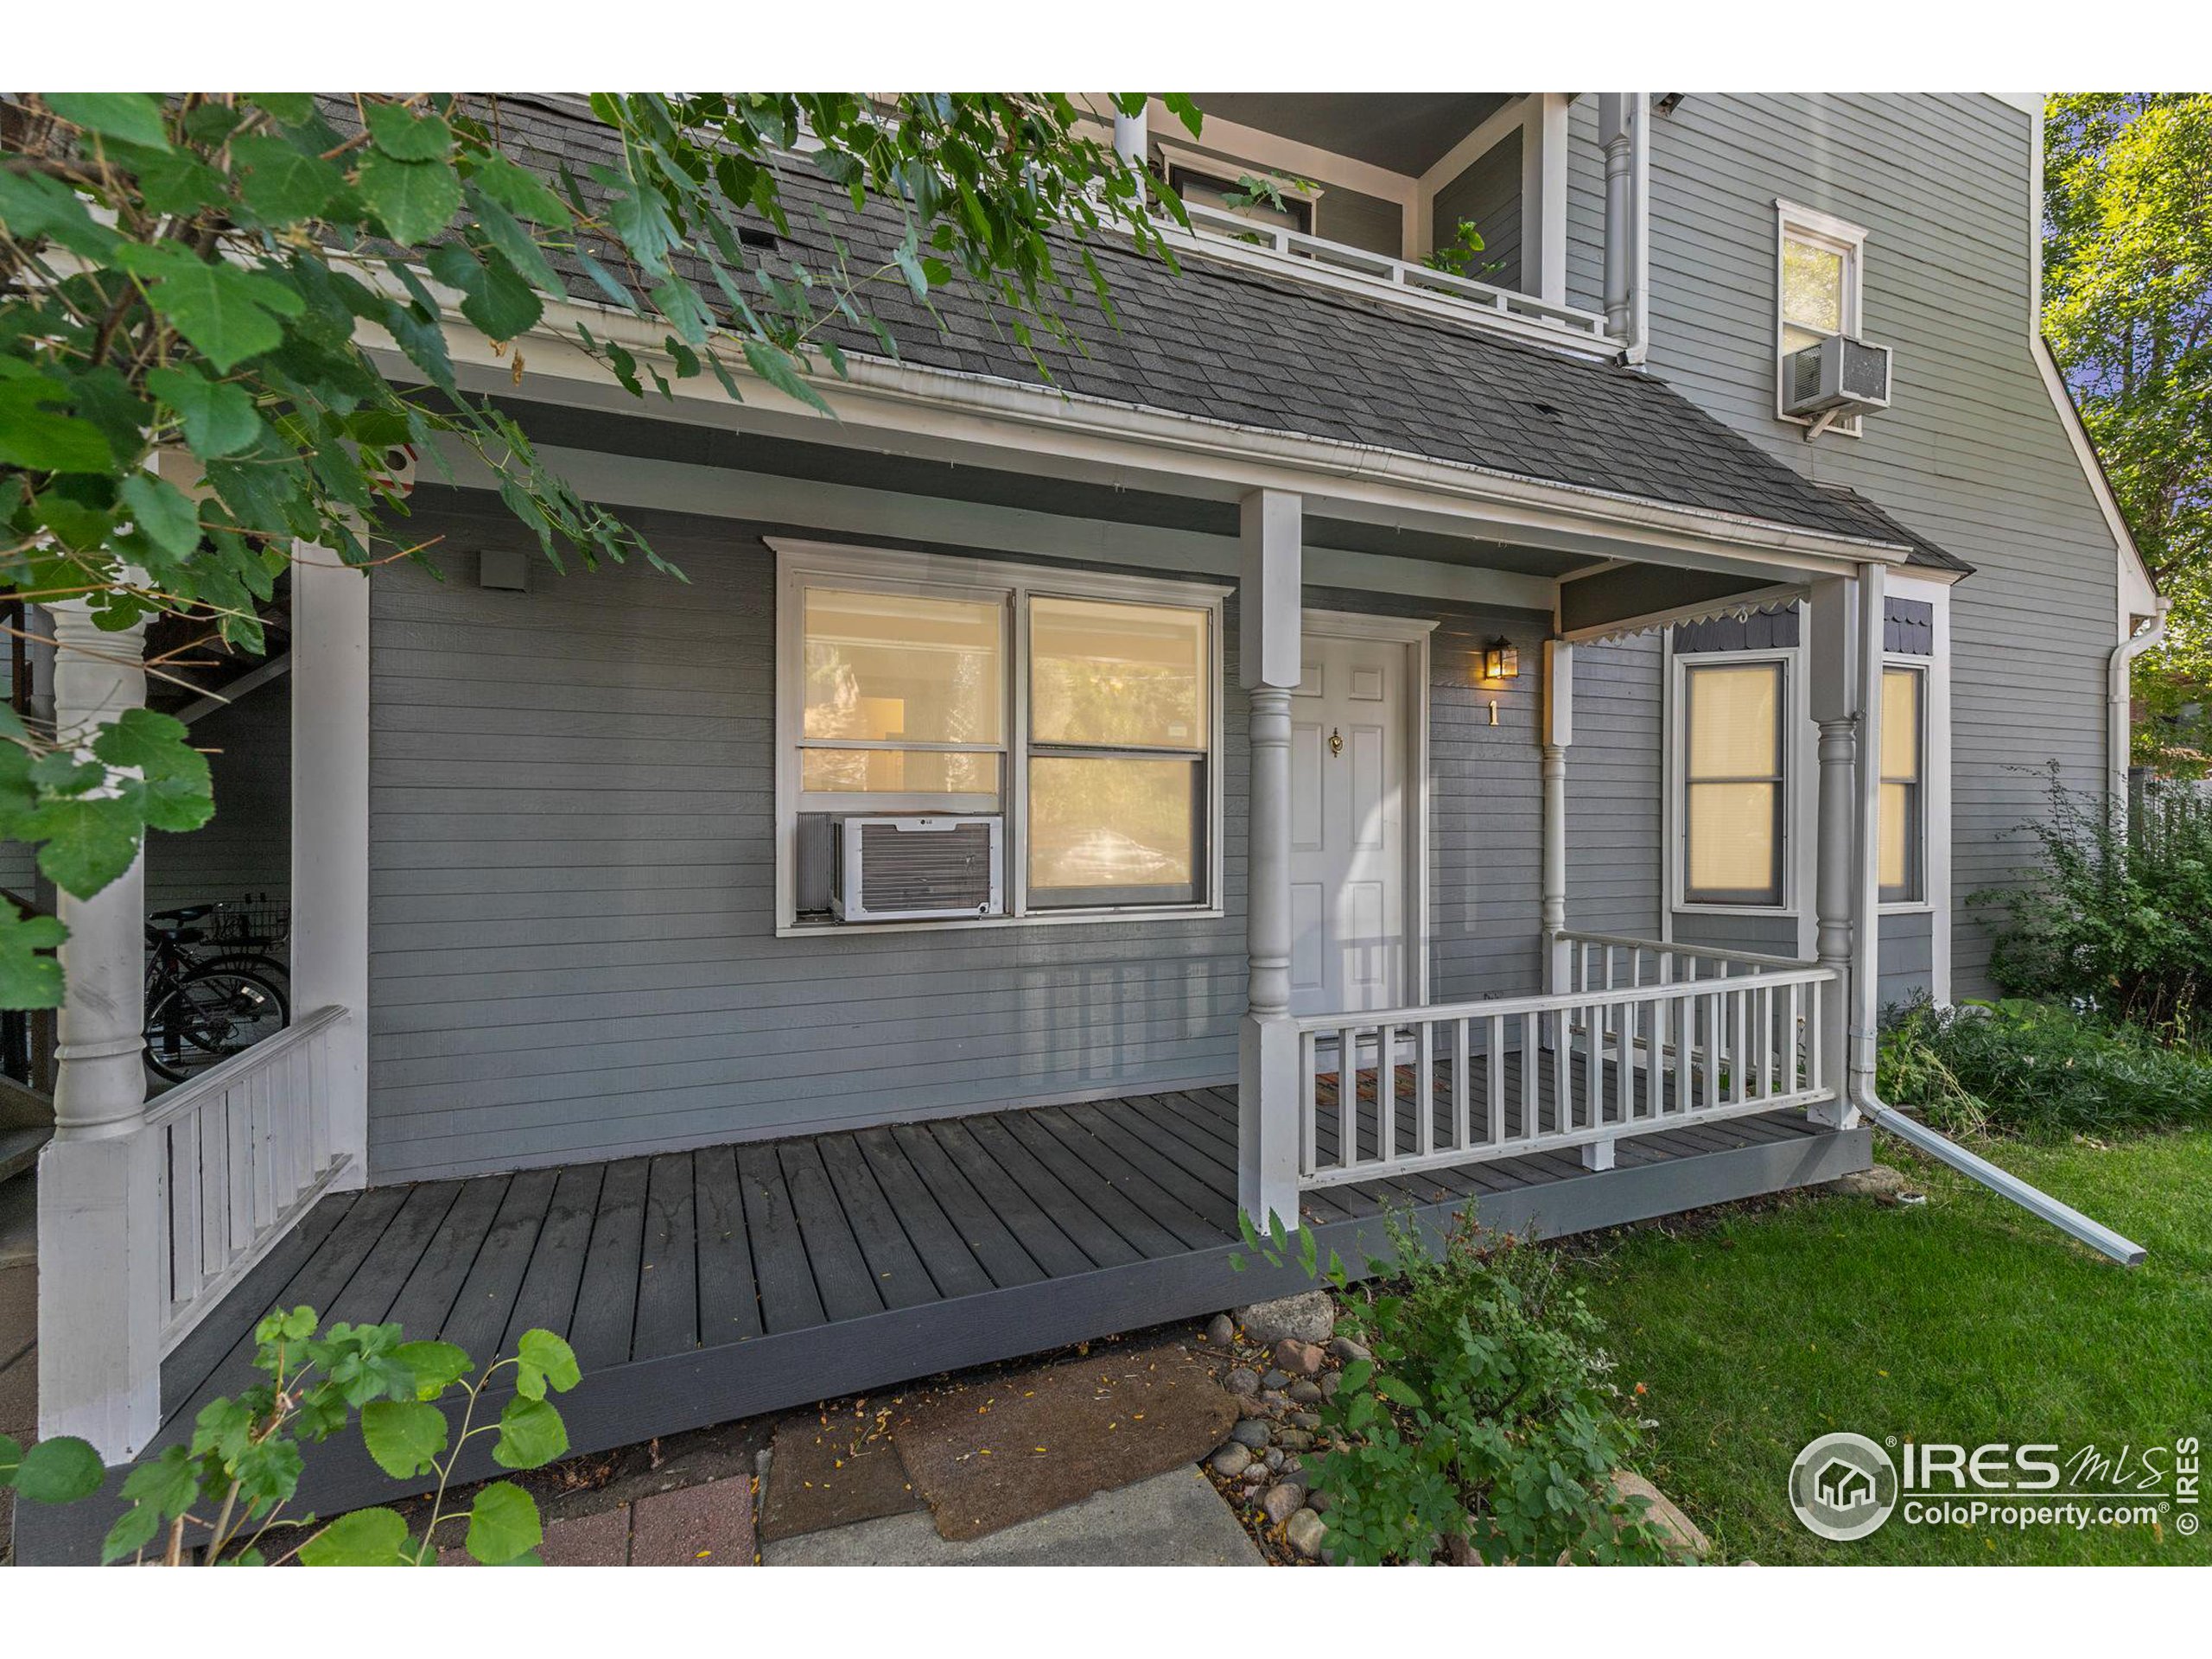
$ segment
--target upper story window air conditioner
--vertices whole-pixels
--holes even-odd
[[[841,922],[938,919],[998,916],[1004,913],[1003,819],[999,816],[849,817],[838,821],[834,842],[832,912]]]
[[[1891,400],[1891,353],[1890,348],[1839,334],[1828,336],[1788,356],[1784,361],[1784,412],[1790,416],[1833,419],[1887,408]]]

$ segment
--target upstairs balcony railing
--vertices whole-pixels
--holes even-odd
[[[1224,209],[1185,201],[1192,232],[1162,223],[1167,235],[1198,254],[1281,272],[1309,282],[1542,343],[1607,356],[1624,348],[1627,342],[1610,333],[1604,314],[1548,301],[1451,272],[1322,238],[1294,229],[1256,221]]]

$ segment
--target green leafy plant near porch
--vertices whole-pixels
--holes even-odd
[[[213,1565],[430,1566],[454,1541],[485,1565],[537,1564],[543,1529],[535,1499],[512,1481],[496,1481],[478,1488],[467,1509],[448,1510],[447,1490],[463,1450],[480,1437],[494,1436],[489,1455],[502,1467],[519,1471],[543,1466],[568,1451],[566,1427],[550,1397],[579,1382],[578,1363],[566,1341],[542,1328],[524,1332],[516,1352],[475,1370],[470,1355],[449,1342],[404,1340],[399,1325],[334,1324],[319,1333],[316,1311],[304,1306],[268,1315],[257,1328],[255,1365],[269,1381],[202,1408],[190,1440],[130,1471],[121,1490],[131,1504],[107,1534],[101,1558]],[[283,1513],[299,1488],[306,1446],[329,1440],[355,1422],[365,1450],[384,1472],[401,1481],[436,1480],[429,1516],[419,1533],[393,1508],[362,1509],[327,1521]],[[13,1484],[24,1499],[46,1503],[73,1502],[97,1491],[105,1471],[89,1444],[63,1436],[24,1449],[0,1435],[0,1487]],[[514,1389],[493,1421],[477,1421],[493,1379],[510,1376]],[[461,1408],[457,1430],[448,1414],[448,1401]]]
[[[1429,1560],[1440,1540],[1488,1562],[1660,1563],[1669,1558],[1662,1536],[1644,1520],[1642,1500],[1624,1503],[1611,1495],[1612,1473],[1630,1463],[1640,1437],[1636,1421],[1622,1413],[1598,1320],[1563,1273],[1558,1256],[1525,1238],[1486,1236],[1464,1214],[1436,1252],[1407,1219],[1389,1217],[1392,1255],[1373,1263],[1378,1283],[1346,1297],[1338,1325],[1371,1353],[1344,1366],[1338,1391],[1321,1409],[1328,1449],[1316,1459],[1315,1485],[1330,1494],[1326,1541],[1342,1560],[1363,1564]]]
[[[1329,1494],[1325,1546],[1346,1564],[1427,1563],[1440,1547],[1489,1562],[1658,1563],[1680,1559],[1645,1518],[1646,1501],[1613,1496],[1614,1472],[1629,1466],[1642,1440],[1638,1420],[1623,1414],[1599,1322],[1554,1254],[1528,1238],[1484,1234],[1469,1207],[1458,1217],[1438,1253],[1408,1217],[1385,1212],[1389,1254],[1369,1259],[1370,1280],[1355,1287],[1335,1250],[1323,1267],[1313,1229],[1291,1232],[1274,1214],[1264,1233],[1239,1212],[1245,1249],[1278,1270],[1291,1262],[1334,1288],[1340,1304],[1337,1328],[1367,1352],[1343,1367],[1338,1392],[1321,1404],[1323,1450],[1312,1459],[1314,1489]],[[1239,1251],[1230,1265],[1243,1271],[1250,1259]]]
[[[1940,1008],[1923,1000],[1891,1011],[1879,1050],[1879,1088],[1884,1099],[1914,1109],[1938,1128],[1973,1134],[2007,1134],[2048,1141],[2077,1134],[2102,1137],[2180,1125],[2212,1123],[2212,1058],[2192,1045],[2164,1043],[2145,1027],[2061,1004],[2009,999]]]

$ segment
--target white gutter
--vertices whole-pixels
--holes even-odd
[[[2120,641],[2111,654],[2108,664],[2107,756],[2111,799],[2119,822],[2124,826],[2128,808],[2128,779],[2132,728],[2132,666],[2138,657],[2162,641],[2171,601],[2162,594],[2155,600],[2155,611],[2147,625]]]

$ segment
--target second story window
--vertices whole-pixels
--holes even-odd
[[[1780,202],[1778,211],[1777,379],[1777,415],[1784,403],[1784,363],[1791,354],[1834,334],[1860,334],[1860,296],[1865,230],[1828,216]],[[1835,422],[1831,429],[1855,433],[1859,424],[1855,417]]]

